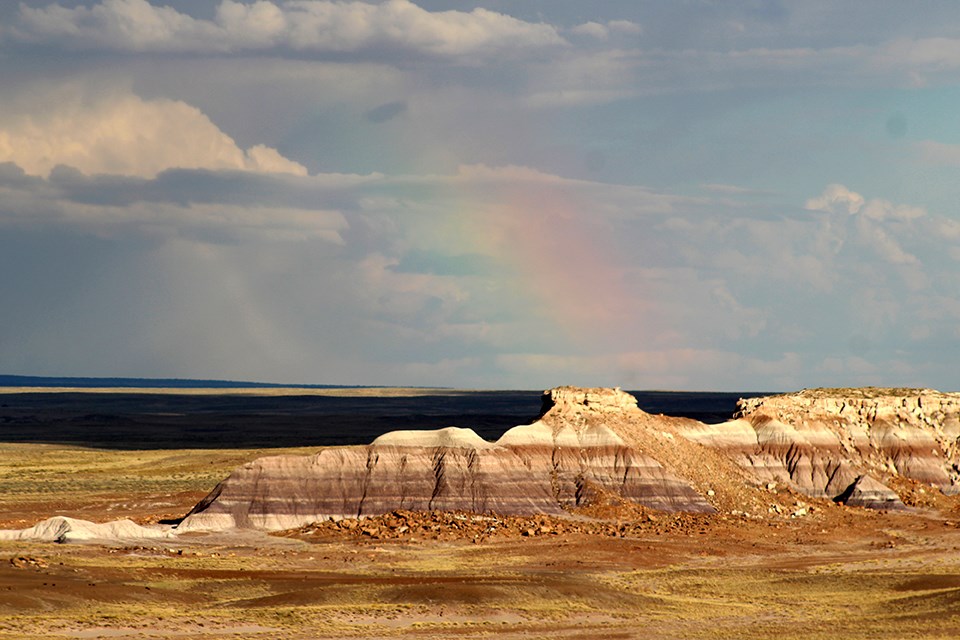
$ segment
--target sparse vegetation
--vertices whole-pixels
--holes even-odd
[[[954,606],[960,587],[960,562],[946,559],[921,531],[907,555],[887,555],[883,564],[863,555],[863,545],[853,544],[854,557],[835,572],[819,558],[798,548],[780,547],[775,554],[753,554],[736,541],[726,540],[733,555],[717,556],[715,546],[702,556],[690,545],[678,553],[674,544],[656,552],[671,554],[674,564],[650,567],[649,551],[637,551],[638,540],[613,539],[598,547],[590,536],[566,537],[561,546],[542,540],[517,540],[479,547],[463,541],[417,545],[360,543],[346,538],[319,543],[261,547],[229,557],[225,549],[201,542],[182,548],[182,555],[166,549],[105,549],[100,547],[27,545],[30,555],[46,554],[47,568],[32,570],[0,568],[0,590],[18,581],[18,597],[0,600],[0,638],[85,635],[165,637],[169,635],[210,638],[255,637],[325,638],[416,635],[429,638],[534,637],[549,630],[604,635],[640,628],[652,636],[666,638],[852,638],[949,637],[960,629]],[[12,555],[13,545],[0,545],[0,557]],[[543,562],[550,557],[559,563],[546,571]]]
[[[201,497],[239,465],[265,454],[264,450],[239,449],[231,450],[108,450],[66,445],[0,443],[0,527],[18,528],[34,522],[38,513],[49,515],[64,511],[81,518],[88,514],[104,515],[107,519],[130,518],[141,522],[182,515]],[[273,449],[270,453],[308,453],[316,448]]]

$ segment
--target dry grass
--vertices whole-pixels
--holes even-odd
[[[236,467],[263,455],[279,453],[304,454],[317,450],[312,448],[261,450],[150,450],[142,451],[106,450],[66,445],[0,443],[0,528],[21,528],[47,516],[59,513],[92,520],[129,518],[140,521],[182,515]]]
[[[902,567],[894,556],[881,563],[850,563],[841,572],[817,563],[798,569],[765,569],[763,557],[747,555],[727,559],[686,557],[667,568],[630,568],[630,541],[620,541],[623,562],[616,566],[546,571],[534,567],[534,558],[550,554],[549,544],[506,544],[480,550],[469,544],[445,544],[438,563],[432,545],[394,545],[390,548],[343,542],[264,548],[231,558],[204,544],[186,547],[182,556],[158,549],[109,551],[98,547],[29,545],[16,549],[0,544],[0,556],[24,552],[45,555],[50,567],[39,573],[0,568],[0,590],[12,579],[20,580],[20,606],[0,603],[0,639],[64,635],[155,637],[267,637],[312,638],[417,636],[437,638],[506,637],[567,637],[750,638],[858,638],[955,637],[960,627],[960,559],[954,554],[946,563],[942,551],[911,557]],[[574,539],[568,548],[580,558],[591,557],[591,540]],[[491,561],[484,567],[476,562],[479,557]]]

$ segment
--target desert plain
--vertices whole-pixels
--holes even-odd
[[[267,533],[250,530],[183,534],[173,538],[80,543],[0,542],[0,638],[771,638],[954,638],[960,636],[960,499],[903,478],[894,487],[908,509],[900,511],[868,510],[804,496],[783,485],[754,486],[749,510],[724,509],[712,514],[661,513],[609,496],[561,517],[396,512],[356,521],[324,522],[294,530]],[[127,518],[145,525],[180,519],[236,466],[269,454],[307,454],[339,438],[363,443],[392,428],[462,426],[493,433],[535,418],[538,393],[458,395],[452,391],[329,391],[327,404],[313,404],[306,393],[273,391],[236,396],[219,389],[194,399],[175,393],[7,391],[0,398],[0,529],[22,529],[57,514],[98,522]]]

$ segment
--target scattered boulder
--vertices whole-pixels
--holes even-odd
[[[29,556],[17,556],[10,559],[10,564],[13,568],[20,569],[30,569],[39,570],[48,567],[48,562],[40,558]]]
[[[846,490],[835,498],[836,502],[851,506],[856,506],[874,509],[897,510],[905,510],[906,507],[894,491],[868,475],[862,475],[857,478]]]

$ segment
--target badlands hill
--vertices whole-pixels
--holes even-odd
[[[810,496],[828,498],[848,504],[878,508],[904,508],[899,496],[886,484],[893,479],[904,478],[936,487],[945,494],[956,494],[960,485],[958,439],[960,435],[960,394],[946,394],[930,390],[864,388],[860,389],[813,389],[791,394],[741,400],[739,418],[718,426],[692,426],[683,433],[688,438],[722,452],[750,472],[760,482],[783,482]]]
[[[507,515],[560,514],[611,494],[655,510],[708,512],[756,509],[763,500],[758,494],[768,487],[783,486],[805,495],[863,507],[890,509],[905,508],[890,482],[904,477],[954,494],[960,484],[960,395],[922,390],[844,389],[806,391],[741,401],[737,418],[717,425],[647,414],[639,409],[634,398],[621,390],[560,387],[545,392],[540,419],[509,430],[495,443],[484,440],[471,430],[453,427],[432,431],[396,431],[381,436],[368,446],[327,447],[310,456],[276,456],[258,459],[237,469],[194,508],[178,527],[179,531],[233,528],[290,529],[321,520],[374,516],[397,510],[456,510]]]
[[[330,447],[306,457],[277,456],[258,459],[236,470],[191,511],[177,530],[247,527],[284,530],[324,519],[377,515],[397,510],[457,510],[508,515],[539,514],[557,515],[586,501],[596,492],[609,492],[650,507],[666,511],[713,512],[713,507],[688,483],[641,450],[628,444],[615,428],[619,422],[643,415],[632,396],[619,390],[561,388],[545,392],[543,416],[533,423],[508,430],[497,442],[487,442],[471,430],[453,427],[432,431],[396,431],[381,436],[368,446]]]

